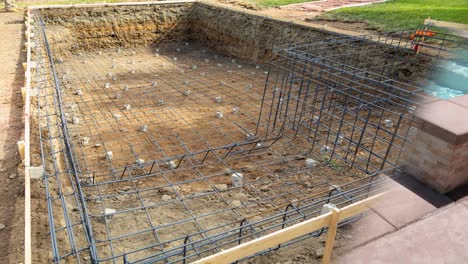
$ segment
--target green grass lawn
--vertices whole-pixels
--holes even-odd
[[[388,2],[359,7],[344,8],[327,12],[319,18],[342,20],[343,21],[362,21],[368,23],[369,26],[384,31],[395,31],[415,28],[423,23],[424,19],[431,17],[432,19],[460,23],[468,24],[468,0],[394,0]]]

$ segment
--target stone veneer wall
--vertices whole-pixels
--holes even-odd
[[[416,114],[416,128],[412,128],[412,132],[408,138],[407,145],[403,154],[402,162],[405,166],[405,170],[419,180],[431,186],[440,192],[444,193],[468,183],[468,95],[465,95],[446,100],[435,98],[420,106]]]
[[[419,129],[415,129],[414,134],[409,137],[409,141],[403,156],[405,171],[419,180],[429,185],[438,191],[444,193],[464,184],[468,184],[468,142],[459,145],[448,142]]]

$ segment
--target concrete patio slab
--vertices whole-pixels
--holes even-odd
[[[366,263],[405,263],[409,264],[418,263],[468,263],[468,229],[466,227],[468,216],[468,208],[461,203],[458,203],[449,205],[426,217],[400,230],[379,238],[365,245],[355,249],[343,255],[337,259],[337,263],[351,263],[355,264]]]
[[[391,181],[388,192],[385,196],[373,209],[387,221],[396,228],[400,228],[438,209],[436,207],[404,187],[399,184]]]
[[[468,196],[467,196],[463,198],[458,201],[458,203],[462,204],[463,205],[468,207]]]
[[[383,218],[373,211],[371,210],[366,213],[359,221],[351,223],[341,230],[343,238],[345,239],[344,243],[344,250],[348,250],[366,243],[388,233],[392,232],[396,230],[394,226],[389,223]]]
[[[457,104],[466,108],[468,108],[468,95],[464,95],[462,96],[458,96],[450,99],[449,101],[453,102],[453,103]]]

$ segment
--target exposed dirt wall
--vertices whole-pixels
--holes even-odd
[[[252,60],[259,62],[263,61],[271,55],[272,47],[277,45],[336,36],[335,33],[320,30],[292,23],[201,3],[183,3],[179,4],[167,4],[147,6],[121,6],[93,8],[86,7],[59,9],[49,9],[41,10],[47,29],[50,40],[61,48],[70,49],[74,51],[79,49],[88,50],[116,47],[133,47],[157,44],[163,42],[175,42],[195,39],[225,55]]]
[[[264,61],[270,57],[273,47],[284,44],[323,39],[329,37],[335,37],[339,34],[280,20],[259,16],[230,9],[199,3],[193,8],[192,15],[192,25],[193,31],[197,32],[197,38],[206,45],[224,54],[246,59],[252,59],[258,62]]]
[[[144,6],[121,6],[93,8],[82,7],[78,8],[56,9],[47,9],[40,11],[46,24],[49,37],[51,41],[62,48],[69,48],[73,51],[78,49],[91,50],[115,47],[133,47],[156,44],[162,42],[174,42],[183,41],[191,38],[189,15],[193,7],[193,3],[183,3],[179,4],[175,4]]]
[[[133,6],[77,7],[58,9],[47,9],[40,11],[46,23],[49,40],[54,46],[54,54],[60,54],[60,49],[75,51],[80,50],[94,50],[118,47],[133,47],[154,45],[192,40],[198,41],[223,55],[235,57],[258,63],[266,62],[271,58],[273,47],[290,43],[295,43],[307,41],[316,41],[339,37],[340,34],[303,25],[203,3],[178,3],[176,4],[143,5]],[[403,80],[414,80],[419,78],[412,73],[425,72],[417,69],[420,63],[408,65],[401,63],[383,71],[384,75]],[[379,67],[396,55],[383,53],[362,54],[360,63],[358,58],[352,63],[358,67],[362,67],[362,62]],[[345,51],[349,48],[344,46]]]

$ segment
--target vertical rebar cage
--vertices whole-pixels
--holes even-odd
[[[407,32],[384,34],[377,36],[353,36],[293,44],[276,48],[274,53],[276,57],[271,63],[264,93],[264,101],[269,102],[269,107],[263,106],[261,116],[267,121],[265,136],[277,135],[295,137],[300,136],[305,137],[310,143],[310,152],[319,152],[327,161],[339,160],[368,173],[374,173],[398,165],[400,155],[413,122],[415,109],[427,96],[424,89],[425,81],[423,77],[429,72],[441,71],[433,65],[442,54],[447,54],[447,43],[454,44],[453,36],[443,33],[438,33],[435,39],[416,40]]]

